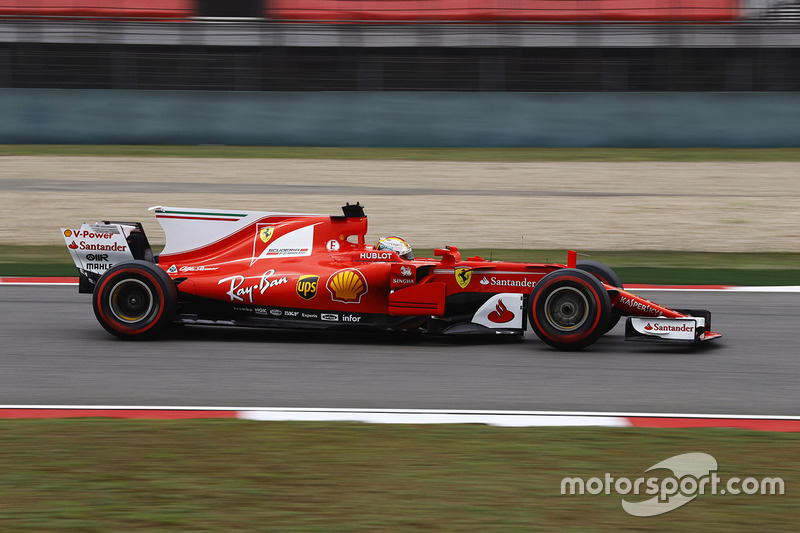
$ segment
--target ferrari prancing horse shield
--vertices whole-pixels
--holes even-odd
[[[274,228],[272,227],[264,227],[259,230],[259,234],[260,238],[263,243],[267,243],[271,238],[274,232]]]
[[[463,289],[467,288],[471,280],[472,270],[470,267],[459,267],[455,269],[455,277],[457,282],[459,286]]]

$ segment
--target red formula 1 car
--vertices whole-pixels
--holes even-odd
[[[161,207],[151,208],[167,234],[166,248],[155,258],[140,223],[106,221],[61,231],[80,273],[79,292],[91,292],[97,321],[109,332],[123,339],[150,338],[171,324],[191,324],[319,329],[324,328],[374,329],[452,335],[522,335],[529,325],[544,342],[559,349],[580,349],[590,345],[627,315],[626,340],[667,341],[696,343],[721,337],[711,330],[708,310],[672,310],[627,292],[612,269],[595,261],[576,261],[576,252],[569,252],[567,265],[490,261],[477,257],[463,259],[455,246],[435,250],[436,259],[415,258],[402,238],[383,239],[375,246],[366,244],[367,220],[361,204],[345,205],[341,216]]]

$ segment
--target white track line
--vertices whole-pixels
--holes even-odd
[[[800,415],[757,415],[690,413],[649,412],[583,411],[493,410],[469,409],[405,409],[383,408],[337,408],[295,407],[189,406],[176,405],[170,406],[162,406],[142,405],[138,406],[124,405],[78,405],[28,404],[0,404],[0,409],[36,409],[69,410],[135,410],[204,411],[265,411],[295,413],[369,413],[414,414],[491,415],[526,416],[542,416],[617,417],[687,418],[717,419],[790,420],[800,421]]]
[[[0,419],[4,410],[27,411],[83,411],[76,416],[105,416],[113,416],[113,411],[118,411],[122,416],[127,411],[152,412],[155,416],[162,411],[193,412],[222,412],[234,414],[236,418],[257,421],[316,421],[406,424],[482,424],[511,427],[630,427],[635,425],[631,419],[665,419],[733,421],[800,422],[800,416],[709,414],[600,412],[582,411],[522,411],[476,410],[408,409],[347,409],[325,408],[261,407],[146,406],[37,405],[0,405]]]

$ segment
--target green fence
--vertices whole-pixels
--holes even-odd
[[[333,146],[460,147],[800,147],[800,93],[640,93],[374,92],[245,92],[0,89],[0,144],[191,144]]]

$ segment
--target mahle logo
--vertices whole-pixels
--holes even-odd
[[[319,276],[313,275],[304,275],[299,277],[296,287],[297,294],[304,300],[309,300],[316,296],[319,280]]]

